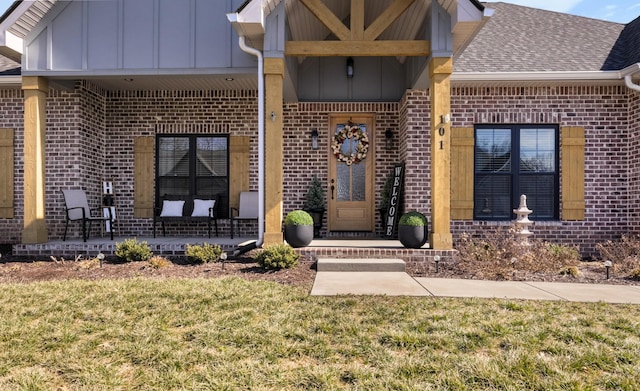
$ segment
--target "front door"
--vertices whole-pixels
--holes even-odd
[[[375,218],[374,209],[374,179],[375,167],[374,143],[375,137],[374,116],[370,114],[344,115],[344,114],[330,116],[329,142],[330,148],[329,156],[328,195],[328,230],[333,231],[373,231]]]

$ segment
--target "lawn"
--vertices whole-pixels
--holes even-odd
[[[248,281],[235,277],[209,279],[140,279],[85,281],[64,281],[0,285],[0,390],[195,390],[280,389],[513,390],[591,389],[640,390],[640,306],[501,300],[370,297],[311,297],[301,288],[263,281]]]

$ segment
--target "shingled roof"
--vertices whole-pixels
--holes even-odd
[[[640,18],[638,18],[626,25],[615,44],[603,66],[603,70],[619,70],[640,62],[640,33]]]
[[[0,76],[15,76],[21,74],[21,64],[18,63],[10,59],[0,55]]]
[[[499,2],[484,3],[486,8],[494,9],[495,13],[461,55],[454,63],[454,72],[532,72],[555,71],[601,71],[604,65],[625,26],[622,24]]]

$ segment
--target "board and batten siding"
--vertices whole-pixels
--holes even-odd
[[[562,201],[561,220],[585,220],[585,187],[584,183],[585,149],[585,129],[582,127],[561,127],[561,146],[562,158],[561,162],[562,176]]]
[[[86,75],[107,73],[122,69],[137,70],[171,70],[178,73],[180,69],[225,69],[235,67],[256,67],[256,58],[241,51],[237,44],[238,38],[227,19],[226,14],[234,11],[242,4],[243,0],[112,0],[108,1],[84,1],[58,2],[47,15],[26,38],[26,62],[23,72],[62,71],[83,71]]]

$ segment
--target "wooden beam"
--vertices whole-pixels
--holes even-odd
[[[336,56],[386,56],[390,57],[397,56],[430,56],[430,42],[426,40],[417,40],[415,41],[288,41],[285,45],[285,56],[306,56],[313,57]]]
[[[351,14],[350,18],[351,40],[361,41],[364,37],[364,0],[351,0]]]
[[[282,231],[283,213],[283,147],[283,96],[284,58],[264,58],[265,91],[265,108],[267,119],[265,123],[265,133],[270,136],[265,138],[265,169],[268,174],[265,179],[265,220],[264,243],[267,244],[283,243],[284,239]]]
[[[370,40],[372,41],[376,39],[395,21],[413,4],[415,0],[395,0],[366,30],[364,33],[364,40]]]
[[[24,171],[23,176],[24,186],[23,190],[24,210],[24,228],[22,232],[22,243],[48,243],[48,233],[45,218],[46,214],[45,201],[45,181],[46,171],[45,166],[46,134],[46,100],[48,89],[48,79],[35,76],[23,76],[24,112]]]
[[[447,250],[452,249],[452,235],[450,227],[451,216],[451,128],[450,123],[441,121],[442,116],[450,114],[451,110],[451,94],[450,79],[453,62],[451,58],[433,58],[429,63],[429,73],[431,81],[430,87],[431,147],[431,193],[438,196],[431,197],[432,220],[431,225],[432,230],[431,237],[431,248],[437,250]]]
[[[351,33],[347,27],[342,22],[321,0],[300,0],[303,5],[318,18],[318,20],[322,23],[340,40],[345,41],[351,39]]]

